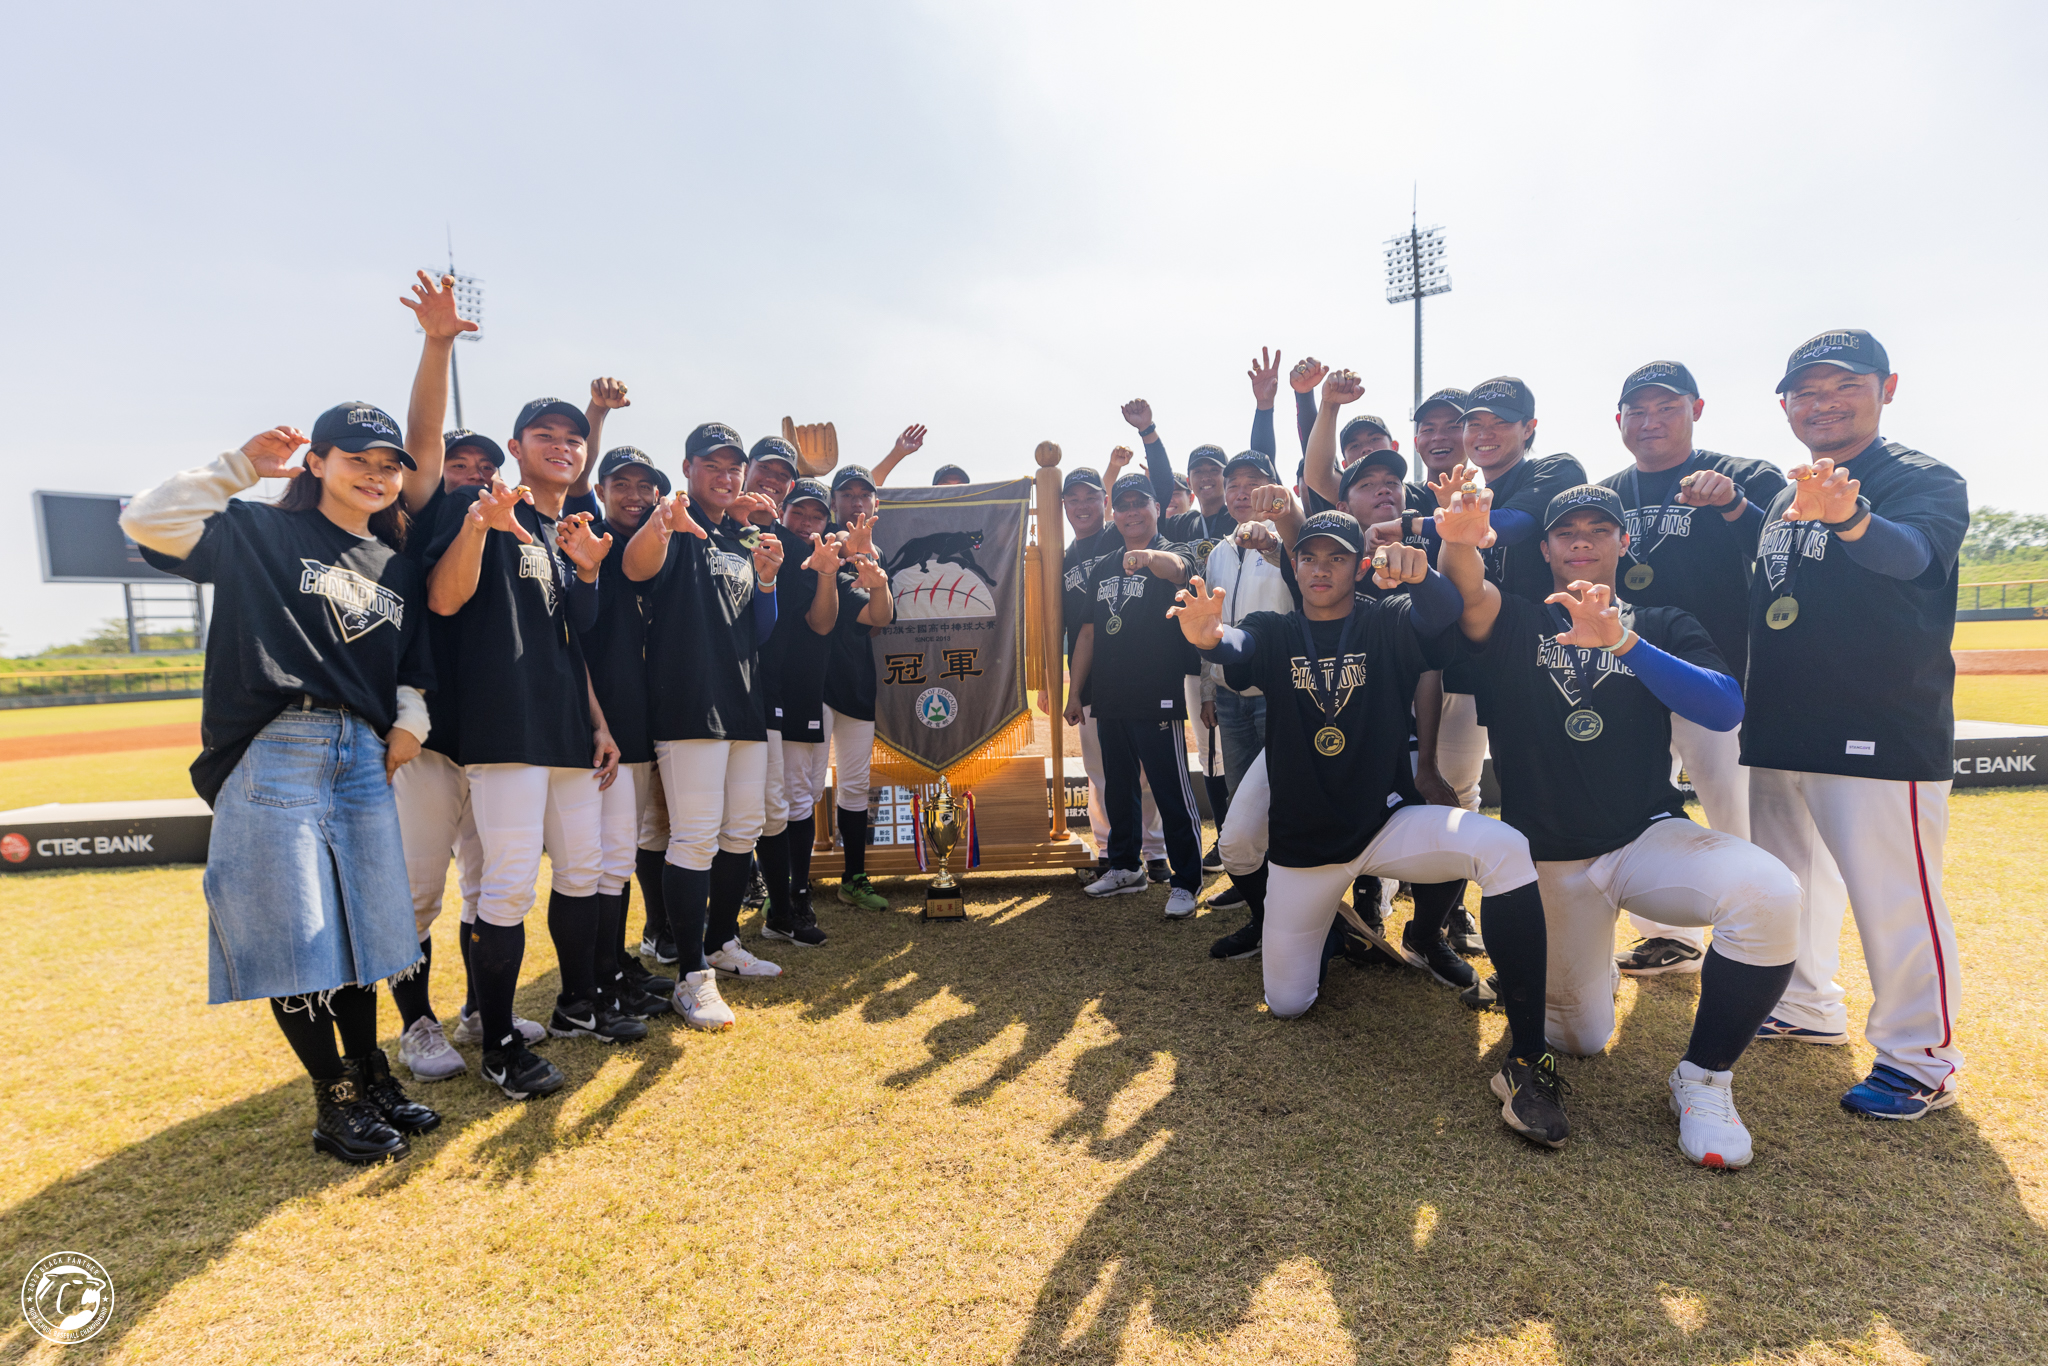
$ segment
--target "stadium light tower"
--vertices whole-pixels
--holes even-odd
[[[1445,231],[1444,227],[1419,228],[1412,208],[1410,232],[1386,240],[1386,300],[1391,304],[1414,302],[1414,397],[1411,412],[1419,406],[1423,390],[1423,346],[1422,299],[1451,291],[1445,260]]]
[[[448,265],[444,273],[454,277],[454,290],[458,313],[464,318],[478,324],[478,331],[458,333],[457,340],[474,342],[482,339],[483,292],[481,278],[457,273],[454,262],[451,229],[448,239]],[[450,361],[452,394],[457,428],[464,428],[456,351],[452,347]]]

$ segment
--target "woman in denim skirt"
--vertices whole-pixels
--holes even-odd
[[[420,958],[390,777],[417,753],[428,729],[423,692],[433,683],[423,624],[426,596],[417,563],[400,553],[407,523],[399,502],[415,467],[390,416],[366,403],[345,403],[319,417],[303,467],[288,466],[307,436],[282,426],[132,499],[120,522],[151,564],[194,582],[215,584],[213,624],[207,645],[201,752],[191,769],[196,790],[215,808],[204,887],[209,912],[210,1002],[269,999],[279,1026],[315,1084],[314,1148],[357,1164],[406,1154],[406,1136],[432,1129],[441,1117],[403,1095],[378,1044],[376,983],[410,971]],[[232,497],[267,477],[292,481],[275,505]]]

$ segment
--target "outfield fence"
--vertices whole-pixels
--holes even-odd
[[[2048,618],[2048,579],[1962,584],[1958,590],[1957,620],[2012,620]]]
[[[0,709],[111,703],[200,697],[204,669],[196,668],[119,671],[25,671],[0,674]]]

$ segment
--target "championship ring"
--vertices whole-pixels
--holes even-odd
[[[1332,757],[1342,753],[1347,740],[1340,729],[1332,725],[1324,727],[1317,731],[1314,737],[1314,744],[1318,752],[1326,757]]]

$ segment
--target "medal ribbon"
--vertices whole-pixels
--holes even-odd
[[[1579,647],[1567,644],[1558,638],[1557,643],[1570,672],[1574,689],[1579,695],[1570,702],[1575,708],[1588,706],[1593,689],[1586,679],[1597,674],[1597,669],[1582,667],[1578,657]],[[1559,604],[1547,604],[1555,618],[1563,621],[1562,630],[1558,633],[1560,637],[1572,629],[1572,620],[1568,611]]]
[[[1693,457],[1690,453],[1676,469],[1674,481],[1667,499],[1657,507],[1651,521],[1644,528],[1644,536],[1662,525],[1669,510],[1678,505],[1678,495],[1683,480],[1690,471]],[[1665,530],[1639,555],[1632,545],[1628,553],[1631,559],[1639,563],[1647,563],[1671,532]],[[1639,486],[1639,471],[1633,467],[1630,471],[1630,492],[1635,511],[1641,514],[1644,509]]]
[[[1308,660],[1309,692],[1324,716],[1326,725],[1333,725],[1342,705],[1338,699],[1336,685],[1346,656],[1353,641],[1354,629],[1361,614],[1355,607],[1341,628],[1336,657],[1333,662],[1330,677],[1326,685],[1322,671],[1322,661],[1314,641],[1312,631],[1306,616],[1297,615]]]

